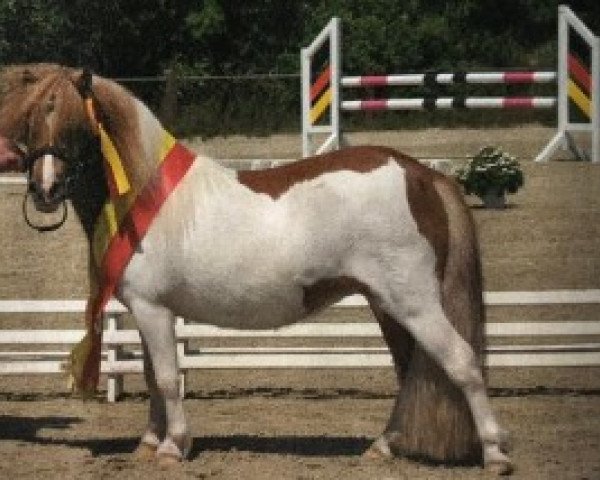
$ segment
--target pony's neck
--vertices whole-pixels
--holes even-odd
[[[133,96],[129,91],[112,81],[98,78],[94,90],[104,127],[113,142],[120,157],[126,174],[132,187],[134,193],[148,182],[155,171],[156,161],[161,155],[162,140],[165,134],[165,130],[159,121],[146,105]]]
[[[121,86],[114,82],[100,77],[94,77],[94,94],[99,115],[99,119],[117,151],[131,189],[116,201],[127,205],[151,179],[156,171],[158,160],[163,153],[164,138],[167,133],[150,109]],[[92,239],[96,222],[108,197],[108,182],[105,170],[105,162],[97,148],[97,162],[81,179],[81,188],[79,194],[73,192],[73,204],[89,238]],[[88,192],[87,197],[84,192]]]

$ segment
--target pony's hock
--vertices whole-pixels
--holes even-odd
[[[132,312],[140,332],[150,403],[148,426],[141,443],[163,458],[184,458],[190,438],[179,391],[175,317],[229,328],[266,329],[290,324],[353,293],[364,294],[379,323],[393,359],[402,387],[387,429],[375,446],[387,443],[391,450],[439,461],[479,461],[502,472],[510,471],[511,464],[503,449],[503,437],[487,398],[481,367],[483,320],[480,262],[471,214],[453,181],[397,151],[381,147],[357,147],[333,152],[269,170],[234,172],[201,155],[195,158],[167,133],[147,107],[116,83],[94,75],[91,82],[94,103],[104,127],[95,128],[78,89],[82,71],[58,66],[42,65],[4,68],[0,73],[0,82],[9,86],[0,105],[0,134],[27,143],[30,150],[50,144],[67,152],[64,159],[53,158],[56,168],[84,155],[89,165],[70,192],[70,199],[90,241],[92,290],[86,313],[87,335],[71,356],[70,369],[79,388],[95,388],[100,366],[100,327],[97,314],[112,292]],[[37,169],[35,161],[31,182],[50,188],[64,177],[60,169]],[[426,420],[418,416],[415,406],[437,413]],[[394,440],[400,437],[410,439],[401,445]]]
[[[358,111],[464,109],[546,109],[557,108],[558,126],[557,134],[536,157],[536,161],[548,161],[559,148],[567,149],[577,158],[600,162],[600,38],[594,35],[566,5],[560,5],[558,11],[558,71],[449,72],[410,73],[387,75],[342,76],[342,61],[341,20],[333,17],[310,45],[301,51],[302,79],[301,95],[302,105],[302,150],[304,156],[339,148],[343,145],[342,128],[342,112]],[[537,84],[557,83],[556,96],[518,96],[502,97],[444,96],[439,94],[441,86],[460,84]],[[406,98],[346,100],[343,96],[344,90],[381,86],[396,87],[427,86],[432,92],[431,96],[420,98]],[[586,153],[576,142],[574,133],[586,133],[591,139],[590,154]],[[326,51],[324,63],[315,65],[315,58],[322,58],[321,51]]]

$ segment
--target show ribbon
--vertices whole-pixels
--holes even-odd
[[[131,258],[150,227],[164,202],[175,189],[193,163],[195,154],[176,141],[169,133],[163,130],[162,143],[155,159],[154,172],[145,185],[130,184],[122,161],[114,144],[96,117],[92,97],[84,97],[87,112],[93,125],[97,126],[102,152],[110,173],[108,180],[110,194],[96,222],[92,242],[90,277],[90,291],[86,311],[86,334],[80,343],[72,350],[67,367],[70,375],[71,389],[86,396],[95,393],[99,381],[101,362],[102,324],[103,313],[107,303],[111,298]]]

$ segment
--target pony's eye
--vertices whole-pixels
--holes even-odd
[[[34,73],[27,69],[22,72],[22,80],[23,84],[31,84],[36,82],[37,78]]]

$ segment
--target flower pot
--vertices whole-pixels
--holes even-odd
[[[505,193],[499,190],[493,189],[489,190],[480,197],[482,201],[485,208],[494,209],[504,209],[506,206],[506,198]]]

